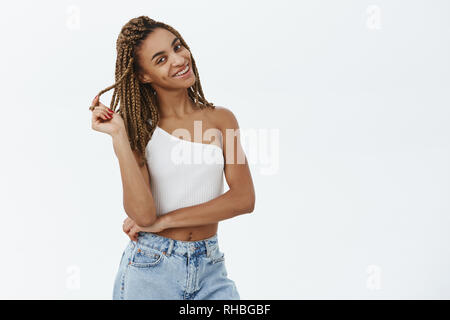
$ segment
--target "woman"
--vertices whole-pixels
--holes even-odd
[[[196,65],[189,48],[179,33],[171,27],[141,15],[129,21],[122,29],[117,40],[116,83],[100,92],[92,101],[92,129],[111,135],[115,153],[119,161],[124,195],[124,208],[128,217],[124,220],[123,231],[132,239],[124,250],[114,285],[113,299],[240,299],[235,283],[227,277],[224,254],[219,248],[217,230],[219,221],[253,211],[255,199],[254,187],[246,158],[241,146],[238,123],[232,112],[223,107],[217,107],[207,101],[204,97]],[[100,95],[115,87],[109,109],[99,101]],[[230,190],[223,194],[223,173],[226,178]],[[119,102],[121,108],[114,112]],[[218,60],[218,72],[221,66]]]

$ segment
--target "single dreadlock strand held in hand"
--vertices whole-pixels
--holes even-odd
[[[137,151],[143,161],[138,165],[143,166],[147,160],[145,149],[160,119],[158,104],[156,97],[156,92],[150,84],[140,82],[137,75],[139,68],[136,55],[137,50],[144,39],[157,28],[164,28],[172,33],[179,38],[183,46],[190,51],[189,47],[179,33],[172,27],[164,23],[153,20],[146,16],[141,16],[132,19],[123,26],[116,42],[116,46],[117,54],[115,72],[115,83],[99,92],[99,97],[104,93],[114,88],[110,105],[110,109],[116,112],[123,118],[132,151]],[[191,53],[191,65],[196,79],[194,85],[188,88],[188,95],[197,107],[204,108],[215,108],[214,104],[209,102],[205,99],[195,61]],[[120,101],[120,109],[115,110]]]

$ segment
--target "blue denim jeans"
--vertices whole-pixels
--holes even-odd
[[[241,300],[234,281],[228,278],[225,262],[224,253],[219,249],[218,238],[217,234],[207,239],[196,241],[183,241],[171,239],[147,232],[139,232],[137,242],[130,241],[123,253],[113,287],[113,300],[181,300],[185,299],[198,300]]]

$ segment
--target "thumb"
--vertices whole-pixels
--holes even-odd
[[[93,99],[92,104],[92,105],[97,106],[99,102],[99,96],[98,95]]]

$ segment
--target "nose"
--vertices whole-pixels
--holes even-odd
[[[173,59],[173,65],[174,67],[178,67],[183,66],[185,62],[185,58],[180,55],[176,54]]]

